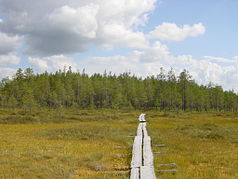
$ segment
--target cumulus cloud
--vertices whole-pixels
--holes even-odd
[[[49,16],[49,21],[52,22],[51,25],[52,26],[57,29],[57,28],[61,29],[65,31],[70,31],[70,33],[81,35],[86,37],[87,38],[94,38],[96,37],[96,33],[98,26],[96,17],[98,10],[99,6],[92,4],[90,4],[85,6],[77,8],[70,7],[68,6],[64,6],[52,12]]]
[[[104,46],[111,47],[119,45],[126,47],[139,48],[144,48],[147,42],[146,36],[135,27],[144,25],[148,18],[149,13],[154,9],[157,0],[140,0],[140,3],[136,0],[109,0],[90,0],[86,1],[82,0],[77,1],[71,0],[52,0],[50,1],[44,0],[40,2],[32,2],[30,3],[26,0],[0,0],[0,10],[4,15],[4,20],[1,24],[0,28],[4,31],[13,34],[23,36],[27,47],[26,53],[30,55],[47,56],[69,53],[76,53],[85,51],[90,44],[96,44],[100,46]]]
[[[168,58],[170,55],[170,54],[169,50],[167,46],[162,44],[158,41],[153,44],[149,46],[145,49],[145,51],[141,56],[141,61],[144,62],[148,62],[146,63],[150,62],[161,61],[170,62],[171,60],[172,59]]]
[[[64,56],[65,55],[59,55],[55,56],[47,57],[46,60],[50,63],[51,63],[50,67],[56,70],[60,69],[64,69],[62,68],[67,67],[71,66],[73,70],[74,68],[75,70],[76,65],[77,66],[75,62],[72,59],[72,58]]]
[[[0,78],[6,78],[6,77],[10,78],[16,73],[17,69],[4,67],[0,67]]]
[[[13,55],[21,42],[25,50],[25,53],[29,55],[35,55],[27,60],[31,66],[39,72],[48,71],[53,72],[66,66],[72,66],[74,70],[85,68],[89,73],[102,72],[105,70],[114,72],[118,74],[129,70],[139,76],[155,75],[159,73],[160,66],[169,70],[172,66],[178,75],[184,68],[190,71],[197,82],[205,84],[211,81],[223,85],[228,89],[232,88],[238,90],[238,85],[233,82],[238,80],[238,57],[227,59],[219,57],[205,56],[201,59],[196,59],[191,55],[185,55],[175,56],[171,54],[168,47],[160,42],[163,41],[182,41],[189,37],[195,37],[204,34],[206,30],[202,23],[179,26],[173,23],[163,23],[147,34],[145,34],[140,30],[147,22],[149,15],[155,7],[155,3],[160,0],[76,0],[50,0],[33,1],[29,4],[29,0],[0,0],[0,15],[5,18],[0,20],[0,67],[0,76],[5,76],[15,74],[15,69],[6,67],[9,65],[17,65],[20,61],[19,57]],[[109,57],[91,57],[77,62],[66,54],[78,53],[86,51],[91,45],[95,45],[110,48],[116,46],[120,46],[132,48],[132,51],[127,55],[116,55]],[[152,44],[155,39],[160,40]],[[225,67],[219,63],[226,63]]]
[[[14,55],[0,55],[0,66],[1,66],[16,65],[20,63],[20,58]]]
[[[117,24],[108,24],[110,25],[105,25],[104,28],[100,34],[101,34],[100,37],[102,45],[105,47],[111,48],[116,45],[121,46],[133,48],[146,48],[148,45],[148,43],[143,33],[141,32],[134,32],[128,29],[126,29],[121,26]],[[106,41],[102,39],[107,39]],[[123,35],[123,39],[122,37]]]
[[[207,84],[210,82],[220,85],[224,86],[226,90],[231,89],[238,90],[238,85],[233,82],[238,80],[237,70],[238,68],[238,61],[227,66],[223,66],[211,61],[207,61],[206,59],[196,59],[191,55],[187,55],[173,56],[169,51],[167,47],[156,41],[151,47],[144,50],[138,51],[133,51],[126,56],[118,55],[113,56],[109,57],[93,57],[89,59],[81,61],[78,65],[78,67],[85,68],[87,72],[91,74],[97,72],[103,73],[105,69],[106,70],[118,74],[125,72],[130,72],[138,76],[144,77],[159,74],[160,67],[162,67],[168,71],[172,66],[175,71],[177,75],[184,69],[187,69],[196,81],[197,83],[202,84]]]
[[[44,60],[39,58],[35,58],[29,57],[28,59],[28,63],[34,68],[40,71],[47,71],[49,68],[47,60]]]
[[[15,49],[19,46],[20,40],[20,39],[17,35],[13,36],[8,36],[7,34],[0,32],[0,54],[7,54],[11,52],[17,50]],[[1,24],[1,20],[0,22]]]
[[[234,63],[236,62],[235,58],[237,57],[234,57],[234,59],[230,59],[219,57],[208,56],[204,56],[205,59],[216,62],[229,63]]]
[[[62,55],[54,55],[56,56],[52,56],[41,58],[34,58],[30,57],[29,56],[28,61],[31,66],[32,67],[38,71],[36,72],[40,72],[47,71],[54,72],[60,69],[64,69],[64,67],[66,67],[68,68],[70,65],[74,71],[77,69],[77,65],[73,60],[72,58]]]
[[[178,27],[176,24],[172,23],[162,23],[162,24],[158,26],[152,31],[148,34],[149,39],[150,38],[154,38],[166,41],[182,41],[189,37],[195,37],[201,35],[205,33],[205,28],[202,23],[194,24],[193,26],[187,25],[183,25],[182,27]]]

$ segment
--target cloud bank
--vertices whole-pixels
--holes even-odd
[[[145,24],[149,14],[155,7],[156,0],[140,0],[139,4],[137,0],[109,0],[90,0],[86,2],[82,0],[75,1],[71,0],[56,0],[27,3],[29,2],[26,0],[0,0],[0,10],[5,17],[0,24],[0,30],[6,33],[13,34],[24,37],[24,41],[27,47],[26,54],[31,55],[44,56],[84,52],[89,44],[97,44],[97,45],[111,48],[116,45],[134,48],[143,48],[148,43],[143,33],[134,29],[138,26]]]
[[[166,69],[173,67],[177,74],[185,68],[190,71],[197,82],[205,84],[211,81],[223,85],[227,89],[234,89],[238,90],[238,85],[233,82],[238,80],[238,76],[236,72],[238,69],[238,56],[231,59],[219,57],[215,57],[205,53],[203,59],[195,59],[191,54],[187,54],[176,56],[172,54],[164,42],[168,41],[173,42],[180,42],[192,37],[197,37],[202,35],[206,32],[206,28],[201,21],[194,24],[187,24],[180,26],[172,22],[165,22],[154,27],[152,31],[145,33],[142,28],[147,24],[151,14],[160,0],[76,0],[49,0],[33,1],[29,3],[29,0],[0,0],[0,77],[13,74],[16,68],[21,67],[21,60],[19,56],[26,55],[26,62],[38,72],[49,71],[54,71],[65,66],[72,66],[74,70],[85,68],[90,73],[108,71],[118,73],[129,71],[140,76],[155,75],[159,73],[160,66]],[[82,59],[76,59],[71,56],[73,54],[83,53],[89,50],[92,45],[98,48],[105,48],[111,50],[115,47],[119,48],[122,47],[130,51],[127,55],[96,56],[92,54],[90,57]]]
[[[171,54],[168,48],[164,45],[157,41],[147,48],[142,50],[136,50],[132,51],[127,55],[117,55],[106,57],[90,57],[86,59],[76,62],[71,58],[64,55],[47,57],[48,58],[35,59],[29,58],[28,61],[32,64],[34,68],[42,71],[42,73],[45,68],[51,71],[54,71],[60,68],[63,69],[64,66],[70,66],[74,67],[74,71],[86,69],[86,73],[92,74],[96,72],[98,73],[102,73],[106,70],[107,72],[111,72],[117,74],[125,72],[130,72],[138,76],[145,77],[153,75],[158,75],[160,71],[160,67],[163,67],[167,72],[172,66],[175,71],[177,75],[184,69],[187,69],[196,81],[200,84],[207,84],[210,82],[224,86],[226,90],[233,89],[238,89],[237,84],[233,82],[238,78],[237,70],[238,68],[238,59],[235,61],[226,59],[230,62],[231,61],[233,63],[223,66],[213,61],[209,61],[205,58],[200,60],[198,59],[194,59],[192,55],[185,55],[175,56]],[[234,57],[235,60],[238,57]]]
[[[7,54],[11,52],[16,50],[19,45],[20,41],[20,38],[17,36],[9,36],[5,33],[0,32],[0,54]]]
[[[182,41],[189,37],[195,37],[201,35],[203,35],[205,32],[205,28],[202,23],[194,24],[193,26],[187,25],[183,25],[182,27],[178,27],[176,24],[172,23],[162,23],[161,25],[157,26],[154,30],[149,33],[149,38],[154,38],[165,41]]]

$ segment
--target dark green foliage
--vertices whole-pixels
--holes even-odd
[[[32,69],[28,68],[24,71],[20,68],[12,79],[3,79],[0,84],[0,106],[13,109],[18,108],[22,108],[27,112],[31,112],[34,108],[43,107],[60,109],[64,107],[68,107],[86,109],[102,108],[123,109],[151,109],[171,111],[187,110],[206,111],[210,110],[221,111],[238,111],[238,95],[233,91],[223,91],[222,87],[211,83],[207,86],[199,85],[193,81],[189,72],[184,69],[177,78],[172,68],[166,75],[162,67],[158,76],[153,76],[143,79],[135,76],[129,73],[124,73],[118,76],[109,73],[88,75],[83,71],[83,73],[75,73],[71,71],[71,68],[57,71],[56,73],[50,74],[46,72],[42,74],[34,74]]]

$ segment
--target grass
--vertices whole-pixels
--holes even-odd
[[[238,162],[237,158],[238,136],[238,119],[235,114],[233,115],[219,115],[216,113],[187,113],[177,114],[177,118],[171,115],[167,116],[163,114],[158,116],[153,116],[152,112],[150,120],[149,131],[154,143],[160,143],[167,144],[167,147],[159,148],[153,148],[154,151],[168,151],[168,154],[155,155],[155,164],[162,163],[160,164],[176,162],[177,166],[177,174],[162,172],[157,172],[157,176],[168,179],[171,178],[211,178],[222,179],[226,178],[229,179],[238,178]],[[156,168],[157,171],[164,168]]]
[[[0,178],[93,178],[129,178],[129,169],[133,139],[125,136],[135,135],[138,123],[137,118],[141,111],[86,110],[61,109],[53,110],[39,109],[33,112],[27,114],[19,110],[12,110],[0,109]],[[180,112],[176,113],[166,112],[147,111],[148,127],[148,132],[152,139],[153,144],[165,144],[168,146],[164,147],[156,147],[153,145],[153,151],[168,151],[167,154],[154,154],[156,175],[160,178],[173,179],[205,178],[228,179],[238,178],[238,160],[237,156],[238,140],[238,118],[236,113],[220,113],[212,112],[206,113],[188,112],[184,113]],[[176,163],[178,167],[158,167],[157,164]],[[177,168],[177,173],[161,172],[160,170]]]

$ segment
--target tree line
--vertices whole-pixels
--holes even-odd
[[[23,108],[26,110],[30,110],[36,107],[58,108],[63,107],[73,107],[83,109],[105,108],[122,109],[145,109],[168,110],[174,111],[181,110],[185,110],[207,111],[211,110],[222,111],[238,111],[238,95],[233,91],[224,91],[222,87],[211,83],[207,85],[198,85],[192,78],[188,71],[184,69],[177,77],[172,69],[166,73],[162,67],[157,75],[145,78],[141,78],[127,72],[119,75],[108,73],[100,74],[96,73],[90,76],[84,72],[72,72],[71,67],[67,69],[59,70],[54,73],[45,72],[41,74],[35,74],[30,67],[24,70],[18,69],[16,73],[11,79],[5,77],[0,83],[0,107],[9,108]]]

